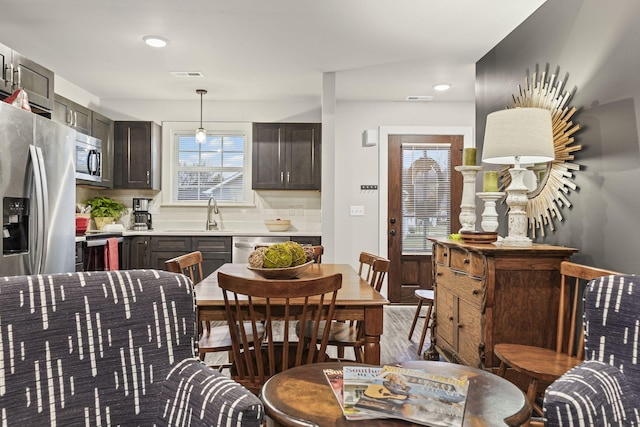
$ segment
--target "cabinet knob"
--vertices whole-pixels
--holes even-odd
[[[479,290],[475,289],[472,291],[473,296],[474,295],[478,295],[480,292]]]
[[[443,275],[443,273],[441,272],[437,272],[436,275],[437,276],[439,277]]]
[[[470,262],[470,260],[468,259],[464,259],[464,264],[469,264]]]
[[[449,317],[449,321],[453,322],[451,321],[453,321],[453,317],[451,317],[453,316]]]
[[[147,185],[150,185],[150,172],[148,169],[146,172],[146,181]]]
[[[443,257],[447,257],[448,255],[445,251],[443,254]]]

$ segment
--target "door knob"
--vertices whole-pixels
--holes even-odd
[[[396,219],[394,218],[390,218],[390,222],[391,224],[395,224],[396,223]]]
[[[395,236],[396,234],[396,232],[393,228],[390,232],[391,237],[392,236]]]

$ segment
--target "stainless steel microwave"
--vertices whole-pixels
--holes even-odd
[[[101,182],[102,178],[102,155],[101,140],[76,131],[75,155],[76,179],[95,182]]]

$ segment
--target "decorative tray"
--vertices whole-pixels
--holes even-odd
[[[253,271],[265,278],[270,279],[275,279],[284,280],[296,278],[299,275],[315,262],[313,260],[300,265],[294,267],[278,268],[262,268],[247,266],[248,269]]]
[[[479,244],[483,244],[492,243],[497,241],[497,232],[472,231],[468,230],[461,230],[460,235],[461,239],[466,243]]]

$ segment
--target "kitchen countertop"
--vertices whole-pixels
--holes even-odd
[[[207,236],[282,236],[286,237],[291,236],[321,236],[321,233],[317,231],[301,231],[293,230],[282,232],[270,232],[266,230],[213,230],[209,231],[205,230],[189,229],[177,229],[175,230],[151,230],[145,231],[131,230],[127,230],[120,232],[88,233],[81,236],[76,236],[76,242],[84,241],[94,238],[116,236]]]
[[[173,235],[220,236],[303,236],[321,236],[321,233],[316,231],[297,231],[291,230],[283,232],[272,232],[265,230],[200,230],[196,230],[183,229],[179,230],[151,230],[145,231],[127,230],[122,233],[123,236],[169,236]]]

